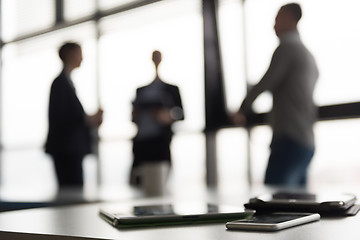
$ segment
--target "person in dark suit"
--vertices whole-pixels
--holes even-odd
[[[132,119],[136,124],[138,128],[137,134],[133,140],[133,150],[134,158],[130,180],[131,185],[135,185],[136,186],[141,184],[141,176],[135,173],[139,166],[141,166],[146,163],[152,163],[165,162],[171,164],[171,158],[170,145],[173,134],[171,127],[174,122],[180,120],[184,119],[183,109],[179,89],[177,86],[171,85],[164,82],[159,78],[158,69],[162,59],[161,53],[158,51],[154,51],[152,57],[156,70],[156,77],[149,85],[138,88],[136,92],[136,97],[133,103],[133,108]]]
[[[71,187],[83,185],[83,175],[82,164],[84,156],[91,152],[91,139],[90,132],[91,128],[99,127],[102,122],[102,110],[99,109],[97,113],[92,116],[88,116],[85,112],[78,98],[72,81],[70,77],[72,71],[80,66],[82,61],[82,51],[80,45],[76,43],[68,42],[61,46],[59,50],[59,56],[63,63],[63,70],[53,82],[51,87],[50,96],[48,117],[49,123],[49,129],[45,149],[46,153],[49,153],[52,157],[54,162],[58,183],[60,187]]]

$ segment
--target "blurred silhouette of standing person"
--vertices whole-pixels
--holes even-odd
[[[307,170],[314,153],[315,147],[314,140],[313,125],[317,117],[317,109],[313,102],[313,94],[316,82],[319,76],[317,65],[312,55],[304,45],[301,40],[297,27],[297,25],[302,16],[301,6],[295,3],[290,3],[281,7],[276,17],[274,28],[276,34],[280,41],[280,43],[273,55],[269,68],[259,83],[254,86],[247,94],[238,113],[234,118],[235,122],[241,122],[244,117],[252,111],[251,107],[256,98],[264,91],[270,91],[273,96],[273,108],[271,114],[271,124],[273,131],[273,137],[271,145],[271,153],[269,159],[265,177],[265,183],[269,184],[291,186],[305,186],[307,181]]]
[[[159,78],[158,69],[162,59],[162,54],[158,51],[154,51],[152,57],[156,71],[156,77],[149,85],[138,88],[136,92],[136,97],[133,103],[132,121],[137,124],[138,130],[137,134],[133,140],[133,154],[134,158],[130,178],[130,184],[134,186],[140,186],[144,184],[143,176],[140,170],[145,164],[152,164],[161,163],[171,165],[171,160],[170,145],[173,133],[171,129],[173,122],[184,119],[183,108],[178,86],[171,85],[164,82]]]
[[[91,137],[90,132],[91,128],[95,128],[100,126],[102,122],[102,110],[99,109],[97,113],[92,116],[88,116],[85,112],[82,105],[78,99],[74,85],[71,79],[71,74],[74,69],[80,67],[82,60],[82,50],[79,44],[71,42],[67,42],[60,47],[59,52],[59,56],[63,63],[63,69],[57,78],[53,81],[50,92],[49,111],[48,116],[49,124],[49,128],[45,151],[51,155],[53,159],[58,183],[60,188],[65,187],[79,187],[83,186],[83,173],[82,164],[84,156],[91,152]]]

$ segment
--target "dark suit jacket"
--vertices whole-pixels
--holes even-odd
[[[178,119],[175,120],[183,120],[184,118],[182,102],[180,94],[179,89],[177,86],[169,84],[162,82],[163,85],[164,83],[164,92],[166,92],[168,96],[168,98],[166,102],[156,103],[157,102],[142,103],[138,103],[140,98],[150,85],[138,88],[136,92],[136,98],[134,102],[133,101],[133,106],[135,110],[145,108],[175,108],[175,107],[181,110],[182,112],[182,116]],[[171,125],[163,127],[161,136],[159,136],[160,138],[167,139],[170,141],[173,134],[172,130],[171,129]],[[133,140],[136,140],[136,136],[135,139]],[[136,124],[136,119],[135,122]]]
[[[51,87],[49,107],[49,130],[46,145],[46,152],[52,155],[85,155],[90,152],[91,146],[90,129],[86,121],[86,115],[82,106],[78,98],[77,98],[75,90],[65,72],[62,72],[54,81]]]

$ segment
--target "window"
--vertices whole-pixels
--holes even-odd
[[[84,58],[83,66],[73,74],[73,78],[80,98],[85,99],[85,108],[89,111],[96,109],[95,86],[95,74],[94,70],[95,58],[94,54],[95,48],[93,26],[90,24],[85,24],[37,38],[17,43],[6,45],[3,50],[3,56],[5,60],[3,66],[3,134],[3,147],[33,146],[40,147],[44,144],[47,131],[47,114],[49,91],[51,83],[59,73],[61,69],[61,62],[58,57],[57,52],[58,47],[65,41],[71,40],[80,42],[83,46]]]
[[[182,1],[164,1],[109,17],[101,20],[100,25],[103,34],[99,42],[100,56],[100,94],[101,104],[104,109],[104,122],[101,128],[101,135],[103,142],[101,146],[103,157],[103,172],[115,165],[118,170],[118,176],[119,182],[126,183],[132,159],[131,144],[131,139],[137,132],[136,126],[131,122],[132,102],[135,98],[136,88],[150,83],[155,78],[155,70],[152,61],[152,51],[157,50],[162,52],[162,61],[159,71],[159,75],[164,81],[179,86],[185,113],[185,121],[177,122],[174,130],[178,133],[174,138],[171,146],[173,154],[173,178],[175,182],[182,179],[186,176],[191,179],[203,176],[199,172],[204,171],[205,150],[204,145],[204,138],[201,133],[204,126],[204,100],[203,43],[201,8],[200,1],[188,0]],[[184,172],[188,163],[194,165],[193,172]],[[109,182],[109,178],[104,175],[104,181]]]
[[[95,34],[93,24],[83,24],[36,38],[7,45],[3,48],[3,57],[4,61],[2,70],[3,74],[2,81],[2,148],[1,156],[4,171],[1,172],[3,179],[4,195],[11,200],[32,196],[36,200],[42,197],[49,199],[54,193],[56,184],[52,162],[45,153],[43,149],[47,134],[48,124],[47,118],[50,88],[52,82],[61,71],[62,65],[57,52],[58,47],[65,41],[71,40],[79,42],[83,49],[84,60],[81,68],[74,71],[72,77],[79,96],[87,112],[95,111],[97,106],[95,76]],[[14,192],[14,187],[18,190]]]
[[[131,121],[132,102],[137,88],[152,82],[155,72],[151,57],[152,51],[159,50],[164,54],[159,76],[167,82],[180,87],[185,113],[185,121],[177,123],[174,129],[176,133],[172,143],[174,184],[183,184],[185,177],[190,186],[193,181],[204,183],[205,167],[205,137],[202,132],[205,126],[204,91],[204,70],[202,0],[169,0],[153,3],[106,17],[73,26],[60,30],[55,30],[55,0],[2,0],[2,15],[3,45],[2,88],[1,138],[5,188],[5,193],[9,182],[21,185],[25,183],[43,187],[41,183],[50,182],[45,188],[52,190],[55,185],[55,178],[51,172],[52,163],[42,151],[47,132],[47,114],[50,85],[61,69],[61,63],[57,55],[57,49],[62,42],[70,40],[79,42],[83,46],[84,62],[72,75],[78,95],[87,113],[92,114],[99,105],[104,109],[104,122],[100,130],[101,143],[100,149],[102,180],[104,184],[126,184],[132,158],[131,139],[136,133],[136,127]],[[360,15],[356,12],[360,7],[359,0],[346,0],[343,5],[334,0],[298,0],[303,9],[303,16],[299,28],[303,41],[316,58],[320,71],[320,76],[314,97],[317,104],[322,105],[359,101],[360,70],[357,66],[360,53],[360,35],[356,30],[360,22]],[[256,84],[265,72],[278,42],[273,30],[274,19],[280,6],[290,1],[283,0],[219,0],[218,23],[228,112],[237,111],[246,93],[246,83]],[[355,145],[359,142],[357,130],[359,120],[344,120],[333,122],[318,122],[315,127],[317,149],[311,169],[310,179],[321,178],[329,182],[341,179],[338,169],[349,172],[352,180],[359,180],[351,167],[358,167],[356,157],[360,155]],[[246,184],[247,145],[247,133],[245,129],[222,129],[217,133],[219,178],[221,187],[235,180]],[[69,22],[92,16],[97,10],[104,11],[147,2],[140,0],[64,0],[64,19]],[[271,138],[271,127],[259,126],[251,130],[250,149],[253,180],[256,184],[263,182]],[[266,112],[272,108],[271,94],[265,93],[255,103],[255,111]],[[20,41],[11,42],[18,37],[48,29],[50,33]],[[35,171],[22,171],[19,179],[19,166]],[[97,27],[102,35],[97,39]],[[37,173],[47,168],[41,176]],[[85,171],[85,176],[89,179],[89,173]]]
[[[117,7],[128,4],[138,2],[142,2],[139,0],[98,0],[99,2],[100,9],[107,10],[105,9],[110,9],[116,7]]]
[[[1,2],[2,6],[2,16],[3,40],[7,41],[11,40],[17,36],[27,34],[47,28],[52,26],[55,22],[55,1],[43,0],[4,0]]]
[[[243,39],[244,39],[243,32],[243,18],[241,1],[235,0],[223,0],[219,2],[218,23],[221,53],[222,55],[222,63],[227,106],[228,110],[232,112],[237,111],[246,93],[245,69],[244,56],[245,51]]]
[[[95,11],[96,5],[96,1],[94,0],[79,0],[73,1],[75,0],[64,0],[64,14],[65,20],[69,21],[79,19],[79,18],[88,16],[92,15]]]
[[[299,31],[305,44],[313,54],[317,61],[320,72],[320,76],[316,89],[314,99],[318,105],[326,105],[359,101],[360,74],[358,56],[360,56],[360,34],[352,29],[357,29],[360,22],[360,16],[354,12],[360,7],[359,1],[349,0],[340,5],[338,1],[331,1],[323,0],[319,1],[299,0],[303,10],[303,18],[299,24]],[[359,142],[357,132],[359,120],[343,120],[341,121],[318,122],[314,128],[316,139],[316,152],[310,168],[310,184],[316,184],[330,182],[345,182],[349,183],[358,181],[353,167],[359,166],[356,158],[360,156],[354,143]],[[245,23],[246,31],[247,71],[249,83],[256,84],[267,70],[273,53],[278,44],[278,40],[273,30],[274,20],[278,10],[283,5],[289,2],[284,0],[269,1],[265,0],[246,0],[245,5]],[[242,57],[244,53],[241,30],[242,11],[241,1],[223,0],[220,3],[219,22],[227,98],[228,109],[233,112],[239,107],[245,94],[244,73]],[[253,182],[262,184],[270,151],[269,147],[272,133],[270,126],[259,126],[251,129],[250,148]],[[271,94],[267,93],[259,97],[255,103],[255,110],[259,112],[266,112],[271,110],[272,104]],[[220,148],[226,139],[238,130],[221,130],[218,139]],[[247,160],[242,157],[232,159],[232,165],[238,165]],[[246,145],[239,142],[241,151],[246,151]],[[340,176],[343,172],[349,172],[347,179]],[[219,162],[220,173],[223,167]],[[228,140],[228,144],[234,143]]]
[[[200,1],[172,1],[156,4],[124,13],[105,19],[100,22],[103,33],[100,42],[101,103],[106,113],[106,120],[101,130],[102,135],[105,139],[120,136],[129,139],[135,134],[136,130],[131,122],[132,102],[135,96],[136,88],[150,83],[155,78],[155,71],[151,58],[153,50],[160,50],[163,55],[163,60],[160,66],[160,77],[165,81],[179,86],[182,97],[186,118],[183,122],[178,124],[179,129],[191,131],[200,131],[204,128],[203,84],[204,86],[203,58],[202,19],[200,13]]]
[[[302,38],[305,44],[313,54],[317,61],[320,72],[320,77],[318,81],[314,98],[317,104],[323,105],[343,103],[355,101],[359,101],[360,96],[357,90],[359,87],[360,69],[358,66],[358,57],[360,54],[360,35],[353,29],[357,29],[360,21],[360,17],[356,10],[360,7],[359,1],[353,0],[348,0],[339,5],[339,2],[334,0],[309,1],[305,0],[299,0],[303,10],[303,18],[299,23],[299,30]],[[247,32],[248,58],[248,65],[249,79],[252,84],[258,82],[268,67],[272,54],[278,43],[273,30],[274,19],[281,5],[288,3],[288,1],[280,0],[275,1],[259,0],[250,0],[245,2]],[[271,99],[267,96],[258,108],[268,110]]]

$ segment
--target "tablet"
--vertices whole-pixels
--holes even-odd
[[[244,211],[243,207],[210,204],[204,203],[183,203],[158,204],[134,206],[130,205],[107,206],[100,208],[99,216],[112,225],[117,228],[143,227],[152,226],[177,225],[181,224],[196,223],[225,222],[233,220],[247,218],[253,215],[254,211]]]
[[[352,194],[317,194],[305,193],[283,192],[279,192],[274,194],[268,194],[264,195],[254,198],[250,199],[249,203],[245,204],[245,208],[254,209],[260,211],[268,210],[269,211],[285,211],[308,212],[312,212],[326,214],[342,214],[346,215],[347,210],[351,208],[355,204],[356,200],[356,196]]]

